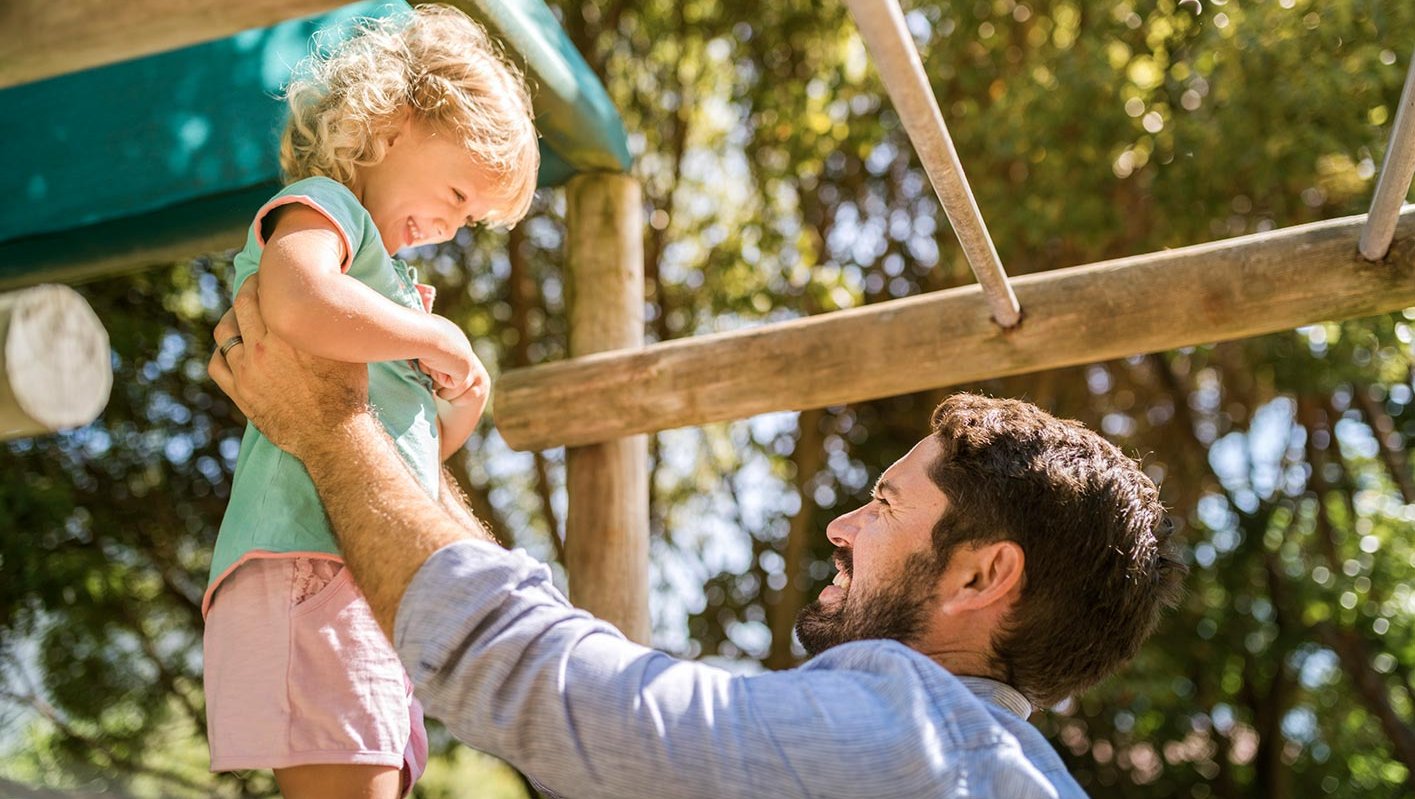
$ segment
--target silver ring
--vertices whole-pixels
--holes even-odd
[[[228,352],[236,346],[242,344],[243,340],[242,336],[238,334],[229,338],[220,345],[219,352],[224,359]]]

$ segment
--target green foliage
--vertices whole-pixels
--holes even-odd
[[[1397,314],[968,386],[1029,400],[1100,429],[1140,459],[1161,484],[1194,568],[1188,597],[1126,671],[1036,720],[1095,796],[1395,796],[1409,793],[1415,754],[1400,742],[1414,733],[1415,483],[1405,449],[1415,428],[1411,319]],[[1370,0],[1209,2],[1197,18],[1170,1],[905,4],[908,22],[1003,262],[1016,275],[1364,211],[1410,58],[1415,6]],[[0,723],[8,777],[148,795],[265,795],[272,787],[261,775],[200,782],[199,601],[242,423],[202,373],[229,265],[204,261],[84,286],[114,340],[115,394],[102,421],[77,432],[5,445],[0,486]],[[561,18],[625,115],[645,192],[648,337],[665,340],[862,305],[971,282],[966,264],[843,6],[796,1],[652,0],[643,3],[561,4]],[[865,499],[872,479],[920,437],[941,391],[657,435],[653,444],[655,632],[660,645],[685,655],[783,667],[800,655],[780,632],[831,575],[825,524]],[[465,326],[493,372],[565,356],[562,200],[547,196],[511,235],[483,233],[419,253],[422,271],[439,285],[439,308]],[[506,539],[555,561],[564,512],[562,453],[512,454],[486,424],[456,466],[482,516]],[[460,787],[518,795],[516,780],[445,744],[422,796],[456,796]]]

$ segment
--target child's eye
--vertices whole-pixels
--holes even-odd
[[[454,196],[456,200],[456,202],[460,204],[466,202],[466,196],[461,192],[455,189],[453,189]]]

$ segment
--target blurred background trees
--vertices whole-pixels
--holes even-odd
[[[1415,788],[1415,534],[1415,479],[1406,449],[1415,428],[1411,312],[960,387],[1027,399],[1105,432],[1159,480],[1193,567],[1189,596],[1125,673],[1035,719],[1093,796],[1399,796]],[[1415,38],[1415,5],[1367,0],[1210,1],[1197,17],[1170,1],[905,2],[908,21],[1005,266],[1017,275],[1362,212],[1370,198]],[[204,375],[211,326],[228,302],[229,263],[219,255],[81,287],[113,336],[114,398],[99,423],[64,435],[5,444],[0,459],[0,795],[264,796],[274,788],[266,775],[206,775],[198,605],[244,422]],[[645,193],[649,340],[664,340],[846,308],[972,282],[962,255],[842,6],[795,0],[624,0],[557,4],[567,30],[609,88],[628,124]],[[801,657],[789,634],[794,614],[831,576],[824,525],[865,500],[871,480],[921,436],[942,391],[663,433],[653,439],[652,498],[655,638],[664,649],[746,670],[789,667]],[[492,372],[565,356],[561,197],[548,193],[515,231],[464,231],[454,244],[417,251],[419,268],[439,286],[440,311],[463,323]],[[502,540],[558,562],[564,518],[563,452],[514,453],[486,422],[453,468]],[[524,796],[516,775],[445,741],[420,796]]]

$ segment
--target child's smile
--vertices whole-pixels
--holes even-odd
[[[377,165],[360,168],[353,190],[375,221],[387,251],[392,254],[407,247],[449,241],[463,225],[475,224],[493,210],[491,200],[484,190],[490,179],[456,135],[410,119],[390,137],[384,158]]]

